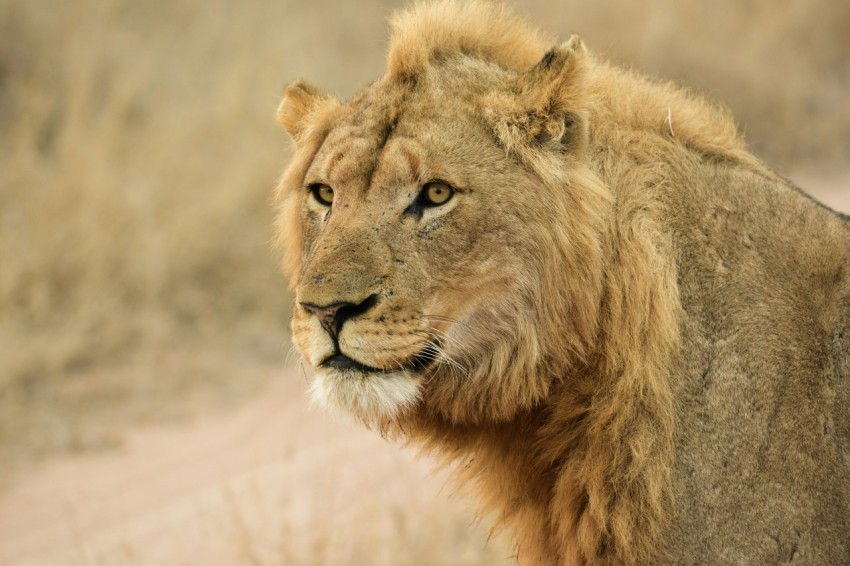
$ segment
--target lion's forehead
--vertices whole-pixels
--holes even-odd
[[[308,173],[307,182],[325,182],[337,189],[352,191],[362,194],[369,190],[383,187],[416,184],[438,169],[437,165],[430,157],[433,152],[427,141],[427,127],[416,117],[399,114],[395,120],[388,123],[384,120],[344,119],[332,127],[315,157]]]
[[[348,126],[340,126],[330,132],[325,142],[315,158],[308,174],[307,182],[324,182],[336,187],[346,185],[364,185],[368,171],[374,167],[376,146],[373,140]]]
[[[497,161],[502,155],[480,124],[471,119],[462,109],[450,110],[443,108],[423,109],[420,104],[413,102],[394,115],[394,119],[353,117],[361,113],[376,114],[376,109],[353,108],[349,111],[352,116],[344,116],[332,126],[311,165],[306,182],[324,182],[342,191],[355,192],[361,197],[393,187],[414,187],[430,180],[439,179],[460,186],[468,184],[469,176],[478,174],[469,168],[470,163],[482,164],[486,161]]]

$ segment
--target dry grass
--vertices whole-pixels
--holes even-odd
[[[254,37],[251,30],[264,21],[258,8],[244,21],[222,11],[226,3],[4,2],[0,7],[0,72],[2,79],[0,156],[0,257],[4,258],[0,278],[0,445],[7,446],[25,431],[42,450],[80,446],[47,432],[46,421],[57,418],[59,427],[77,428],[79,418],[65,410],[67,385],[97,365],[129,364],[148,373],[147,378],[94,386],[89,393],[96,397],[109,390],[103,401],[110,407],[119,399],[153,395],[151,406],[185,389],[188,380],[208,381],[210,372],[197,370],[211,351],[279,351],[285,335],[288,302],[270,250],[268,194],[284,158],[285,142],[270,119],[283,79],[270,63],[272,52],[285,53],[285,46],[269,47],[267,59],[254,57],[273,29]],[[54,415],[19,415],[43,408]]]
[[[301,75],[344,98],[381,73],[386,36],[385,17],[399,2],[373,0],[359,3],[260,1],[0,0],[0,457],[6,470],[37,455],[115,445],[126,423],[181,416],[195,400],[204,405],[257,391],[265,382],[252,367],[284,360],[289,299],[271,249],[269,194],[286,159],[287,142],[271,118],[284,84]],[[528,0],[516,5],[559,38],[577,30],[592,48],[626,64],[688,84],[730,105],[758,153],[783,171],[846,170],[850,133],[849,3],[841,0],[788,0],[783,3],[722,1],[714,4],[668,0],[596,2]]]

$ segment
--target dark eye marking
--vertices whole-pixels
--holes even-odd
[[[441,206],[449,202],[453,197],[456,191],[453,187],[446,182],[440,180],[428,181],[423,185],[414,202],[406,208],[404,213],[421,216],[425,208],[432,208]]]
[[[446,183],[439,181],[434,181],[425,184],[422,189],[418,197],[423,206],[440,206],[448,202],[454,194],[454,189]]]
[[[315,183],[308,185],[308,189],[311,193],[314,199],[323,206],[331,206],[334,199],[334,190],[328,185],[320,183]]]

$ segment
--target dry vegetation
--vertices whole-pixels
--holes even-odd
[[[384,18],[399,2],[263,1],[0,0],[0,463],[0,477],[38,455],[111,446],[119,441],[122,424],[184,415],[194,401],[221,402],[259,390],[268,374],[255,368],[283,362],[287,349],[288,298],[271,249],[269,194],[286,159],[287,141],[271,119],[283,85],[300,75],[345,98],[381,73],[386,35]],[[823,170],[844,176],[850,151],[849,3],[842,0],[679,2],[673,0],[552,3],[538,0],[517,3],[520,9],[560,38],[579,31],[590,47],[618,61],[684,83],[727,103],[738,117],[756,152],[784,172]]]

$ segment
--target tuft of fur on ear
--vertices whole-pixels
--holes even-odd
[[[573,35],[568,41],[550,50],[531,68],[519,74],[509,92],[493,92],[485,102],[485,113],[498,137],[508,150],[527,160],[534,161],[540,157],[541,150],[548,150],[552,153],[580,156],[587,147],[588,132],[587,105],[584,85],[588,64],[588,54],[583,42],[577,35]]]
[[[285,88],[283,99],[279,105],[276,114],[277,119],[295,142],[299,143],[309,123],[309,116],[322,107],[332,107],[338,104],[336,100],[325,94],[316,87],[299,78]]]
[[[551,42],[541,36],[540,32],[530,27],[520,19],[506,6],[479,0],[443,0],[435,2],[420,2],[408,9],[393,15],[390,21],[392,35],[388,55],[388,70],[391,77],[401,79],[409,79],[424,70],[430,62],[456,54],[469,56],[488,61],[507,69],[516,70],[525,69],[536,62]]]

